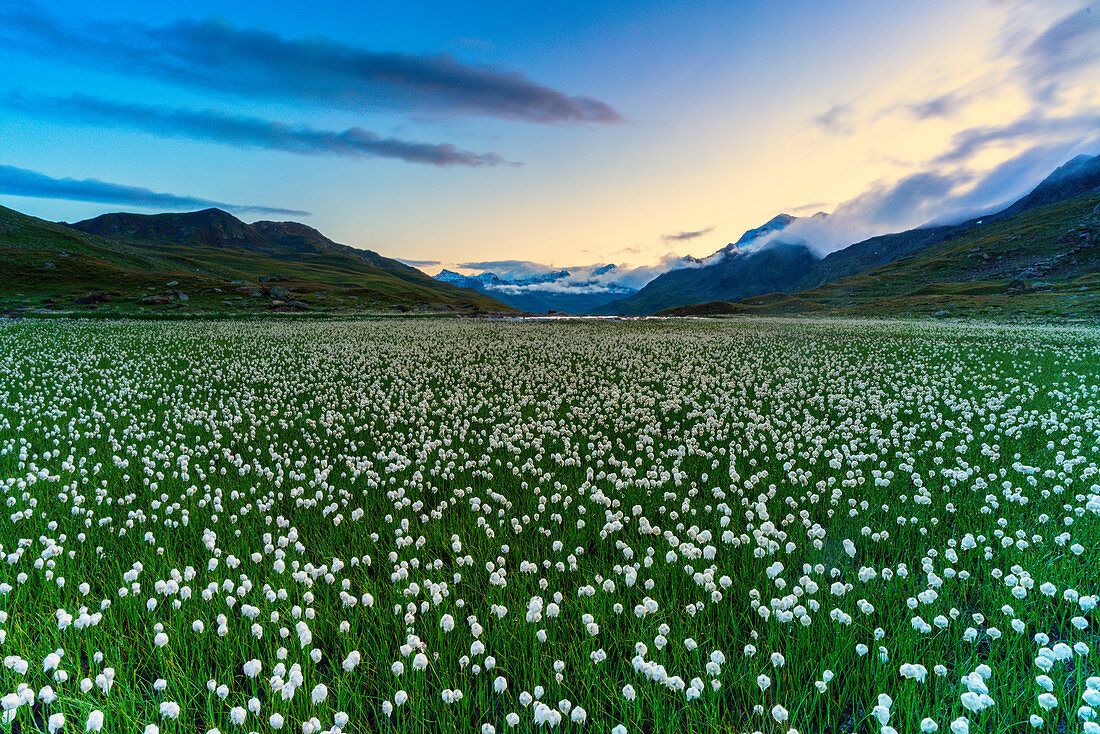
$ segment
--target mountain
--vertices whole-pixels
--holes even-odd
[[[749,314],[823,313],[845,315],[1023,318],[1100,319],[1100,186],[1064,200],[1027,208],[1011,216],[990,218],[960,234],[930,245],[920,251],[866,271],[791,294],[769,293],[733,302],[712,302],[663,310],[657,315],[682,316]]]
[[[605,264],[585,273],[585,268],[577,272],[562,269],[516,278],[508,279],[490,271],[468,276],[445,269],[435,276],[437,280],[476,290],[520,310],[536,313],[557,312],[583,314],[606,303],[634,293],[636,289],[604,277],[614,272],[617,267],[613,264]]]
[[[807,273],[818,259],[806,245],[777,243],[762,249],[748,248],[758,239],[781,231],[799,218],[786,214],[780,214],[758,227],[748,230],[735,242],[727,245],[707,258],[690,261],[689,267],[667,271],[630,296],[604,304],[590,312],[598,314],[644,315],[676,306],[715,300],[728,301],[784,289],[793,277],[799,277]]]
[[[911,257],[985,227],[1017,217],[1039,208],[1062,202],[1100,189],[1100,157],[1078,156],[1053,172],[1028,194],[1004,210],[956,224],[924,227],[870,238],[829,254],[820,260],[804,245],[776,241],[764,248],[743,252],[744,244],[786,227],[794,218],[782,214],[757,229],[747,231],[737,242],[723,248],[694,267],[672,270],[656,278],[635,294],[595,309],[592,313],[638,315],[713,301],[735,302],[772,293],[801,293]]]
[[[1057,169],[1028,194],[1024,197],[992,218],[997,219],[1012,216],[1036,207],[1065,200],[1084,192],[1100,188],[1100,155],[1092,157],[1085,155],[1078,155]]]
[[[488,311],[507,311],[511,308],[481,293],[434,280],[420,271],[378,253],[335,243],[311,227],[295,222],[257,222],[249,225],[218,208],[178,214],[109,214],[73,224],[47,222],[0,206],[0,257],[6,266],[0,270],[0,304],[25,308],[89,307],[136,313],[164,310],[358,310],[383,308]]]

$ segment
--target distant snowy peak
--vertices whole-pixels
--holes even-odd
[[[746,231],[734,244],[737,246],[743,246],[752,242],[765,235],[784,229],[798,218],[788,214],[781,213],[759,227]]]
[[[487,287],[506,285],[510,283],[491,272],[484,272],[475,276],[468,276],[452,271],[444,269],[439,274],[433,277],[437,280],[450,283],[464,287],[473,287],[476,285]]]
[[[687,266],[702,264],[731,255],[741,255],[751,245],[761,239],[782,230],[801,218],[784,213],[780,213],[761,226],[745,231],[738,240],[725,246],[711,255],[703,259],[685,257],[684,260],[691,263]],[[823,212],[818,212],[811,218],[821,218],[828,215]]]
[[[463,287],[468,287],[487,292],[518,292],[528,290],[550,293],[555,292],[599,291],[604,293],[623,294],[634,293],[637,289],[606,277],[615,272],[617,267],[615,264],[606,264],[591,269],[581,268],[576,272],[565,269],[561,269],[519,277],[505,278],[491,271],[487,271],[474,275],[465,275],[446,269],[434,276],[435,279]]]

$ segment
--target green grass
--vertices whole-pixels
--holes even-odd
[[[269,731],[272,712],[286,717],[285,733],[315,716],[326,730],[339,710],[351,717],[346,731],[424,732],[506,731],[509,712],[522,717],[516,732],[539,730],[519,696],[542,685],[551,707],[565,698],[588,711],[584,727],[565,719],[560,730],[663,732],[751,731],[879,732],[871,713],[880,693],[893,697],[891,726],[910,733],[928,716],[946,733],[952,720],[967,714],[974,732],[1020,732],[1031,714],[1043,715],[1047,731],[1077,731],[1076,713],[1098,653],[1097,616],[1062,595],[1099,593],[1100,332],[1092,329],[845,320],[792,320],[492,323],[393,318],[355,321],[321,320],[153,322],[29,321],[0,323],[0,480],[7,506],[0,528],[1,694],[52,686],[58,698],[17,707],[11,731],[40,731],[57,712],[78,732],[93,708],[106,713],[105,731]],[[1092,650],[1057,663],[1050,674],[1060,707],[1044,713],[1037,703],[1036,633]],[[647,678],[631,664],[639,642],[668,675],[706,683],[698,701]],[[971,715],[962,707],[960,678],[988,664],[991,708]],[[302,683],[288,702],[271,685],[279,662],[301,665]],[[241,727],[230,722],[230,710],[255,697],[262,709]],[[429,659],[423,671],[400,649],[415,634]],[[755,602],[805,614],[809,623],[758,614]],[[79,687],[108,668],[116,674],[109,694]],[[59,648],[69,681],[58,683],[42,662]],[[1022,601],[1012,596],[1007,574],[1035,582]],[[927,666],[923,684],[899,676],[902,662]],[[950,621],[925,635],[911,625],[917,615]],[[58,612],[103,616],[60,629]],[[181,705],[179,721],[164,720],[157,708],[166,701]],[[410,698],[389,717],[383,708],[400,690]],[[533,597],[543,599],[542,619],[524,620]],[[263,664],[259,678],[247,678],[242,666],[254,658]],[[705,671],[709,655],[725,655],[717,676]],[[783,726],[767,713],[777,704],[791,713]],[[323,682],[329,697],[314,706],[309,692]],[[461,702],[443,705],[444,689],[463,690]],[[354,649],[363,659],[351,672],[340,665]],[[633,611],[649,597],[658,609],[640,618]],[[823,693],[814,687],[827,668],[836,674]],[[300,645],[296,622],[305,621],[313,639]],[[654,644],[664,624],[668,646]],[[938,598],[915,601],[931,587]]]

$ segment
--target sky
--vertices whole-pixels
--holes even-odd
[[[332,2],[197,0],[187,3],[53,0],[0,4],[0,149],[0,204],[46,219],[71,222],[111,211],[184,211],[218,205],[247,221],[292,219],[309,223],[336,241],[404,259],[433,274],[441,269],[522,271],[615,263],[639,282],[676,264],[683,255],[706,256],[779,213],[831,215],[790,226],[821,254],[873,235],[988,210],[1016,198],[1073,155],[1100,151],[1100,4],[1051,0],[882,0],[602,3]]]

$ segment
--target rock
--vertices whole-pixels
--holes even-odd
[[[189,301],[189,297],[187,294],[183,293],[179,293],[178,292],[177,297],[181,302],[185,302]]]
[[[43,268],[48,269],[55,269],[57,268],[56,264],[51,261],[47,261],[43,264]]]
[[[167,296],[161,295],[149,295],[139,300],[139,304],[144,305],[164,305],[169,303],[171,299]]]
[[[288,280],[288,277],[278,274],[269,274],[258,277],[258,282],[263,283],[280,282]]]
[[[90,305],[109,301],[110,297],[106,294],[90,294],[77,298],[73,301],[77,305]]]
[[[270,294],[272,298],[284,301],[290,301],[290,296],[289,292],[285,287],[279,286],[270,287]]]
[[[178,280],[174,280],[167,283],[166,284],[167,287],[172,287],[180,285]]]
[[[242,280],[232,280],[230,284],[236,286],[241,286],[245,284],[246,283]]]
[[[948,316],[951,314],[945,310],[941,310],[934,313],[933,316],[937,318],[943,318]]]

